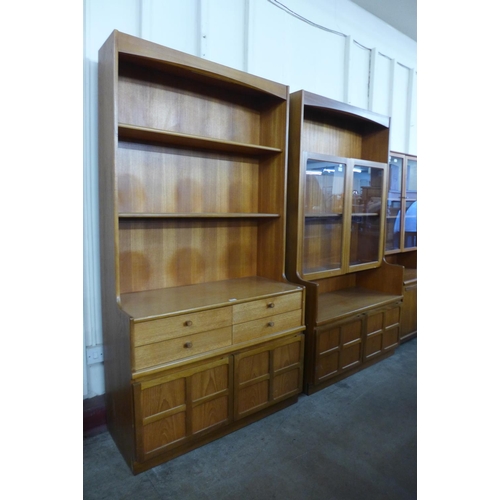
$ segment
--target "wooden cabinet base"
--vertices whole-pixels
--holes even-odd
[[[168,451],[149,460],[142,462],[133,462],[131,465],[132,473],[138,474],[175,458],[216,440],[283,409],[294,404],[298,401],[298,395],[294,396],[282,401],[240,420],[235,421],[226,426],[208,434],[197,440],[190,443]]]
[[[357,365],[356,367],[344,372],[339,375],[330,378],[316,384],[311,383],[304,385],[304,394],[311,395],[353,375],[359,372],[372,366],[377,363],[386,359],[394,354],[395,349],[391,349],[383,354],[369,361],[365,361],[362,365]]]

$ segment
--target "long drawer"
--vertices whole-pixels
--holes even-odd
[[[235,305],[233,307],[233,323],[237,324],[258,319],[264,317],[272,316],[302,308],[302,291],[298,292],[275,296],[264,299],[260,299]]]
[[[132,334],[132,346],[137,347],[162,341],[191,335],[209,330],[216,330],[232,324],[232,308],[229,306],[210,310],[185,314],[166,318],[135,323]]]
[[[133,369],[138,370],[188,357],[232,345],[232,328],[229,326],[220,329],[208,331],[191,335],[137,347],[133,351]]]
[[[238,324],[233,326],[233,341],[235,344],[272,335],[279,332],[301,327],[302,309],[288,312]]]

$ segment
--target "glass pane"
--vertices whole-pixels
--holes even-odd
[[[377,261],[379,256],[379,244],[381,236],[381,223],[380,216],[384,169],[375,167],[369,167],[361,165],[355,165],[353,175],[353,187],[352,208],[350,254],[349,264],[354,265]]]
[[[389,166],[389,184],[387,204],[386,228],[386,251],[395,250],[400,249],[400,213],[402,202],[402,184],[403,158],[391,156]]]
[[[307,163],[305,189],[305,221],[303,263],[303,273],[309,273],[340,269],[341,263],[344,184],[346,164],[308,159]]]
[[[407,164],[406,196],[406,204],[405,223],[404,227],[405,231],[404,248],[417,247],[417,161],[415,160],[408,159]]]

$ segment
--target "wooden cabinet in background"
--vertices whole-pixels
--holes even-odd
[[[387,227],[385,257],[388,262],[404,266],[404,275],[403,279],[404,295],[401,316],[401,325],[400,340],[405,341],[415,337],[417,333],[417,157],[394,152],[391,152],[390,161],[390,179],[388,188]]]
[[[285,209],[288,107],[288,87],[115,31],[99,51],[99,154],[101,279],[108,430],[134,473],[141,472],[295,402],[302,391],[305,293],[301,286],[287,282],[284,271],[286,214]]]
[[[306,293],[305,393],[312,393],[392,353],[399,343],[400,310],[402,295],[403,267],[384,262],[385,229],[387,200],[387,177],[389,153],[389,118],[305,91],[298,91],[290,95],[290,121],[286,274],[289,280],[304,286]]]

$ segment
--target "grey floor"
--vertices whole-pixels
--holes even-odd
[[[132,475],[107,432],[83,440],[83,499],[186,500],[194,499],[223,500],[404,500],[417,498],[417,338],[399,346],[394,355],[311,396],[301,396],[297,404],[194,451],[136,476]]]

